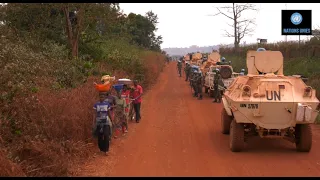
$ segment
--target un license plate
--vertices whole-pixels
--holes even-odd
[[[229,87],[231,84],[233,80],[234,79],[227,79],[229,80],[224,80],[223,82],[226,87]]]

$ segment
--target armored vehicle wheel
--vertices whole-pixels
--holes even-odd
[[[298,124],[300,125],[296,125],[296,147],[297,151],[302,152],[309,152],[311,150],[312,144],[312,132],[310,124]]]
[[[230,137],[229,141],[230,149],[232,152],[239,152],[243,150],[244,148],[244,127],[240,124],[236,123],[235,119],[234,121],[233,119],[230,126]]]
[[[221,123],[222,133],[225,134],[229,134],[230,132],[230,125],[232,121],[232,117],[229,116],[224,108],[223,108],[221,112]]]

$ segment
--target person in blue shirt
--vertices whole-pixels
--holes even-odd
[[[105,101],[106,97],[106,93],[104,92],[100,92],[99,95],[99,102],[95,103],[93,107],[95,111],[93,122],[94,126],[94,135],[98,137],[98,146],[101,152],[102,152],[106,155],[108,155],[109,150],[110,138],[111,134],[112,120],[110,110],[111,106],[109,102]]]

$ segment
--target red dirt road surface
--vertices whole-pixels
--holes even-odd
[[[108,157],[99,154],[77,169],[75,176],[320,176],[320,130],[317,126],[313,128],[313,147],[310,153],[300,153],[295,151],[295,145],[285,140],[275,140],[255,138],[249,139],[244,152],[234,153],[229,150],[229,136],[221,134],[220,121],[220,113],[222,108],[222,104],[213,104],[211,99],[204,95],[204,100],[198,100],[191,96],[191,90],[184,78],[179,78],[176,69],[176,63],[171,63],[165,69],[159,78],[156,84],[148,93],[144,95],[142,105],[142,118],[140,124],[130,123],[129,132],[126,137],[122,137],[112,142],[110,153]]]

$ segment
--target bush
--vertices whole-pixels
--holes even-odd
[[[5,68],[0,72],[1,108],[0,120],[1,127],[0,131],[5,147],[9,149],[10,159],[18,163],[26,175],[31,176],[67,176],[70,163],[77,157],[88,157],[87,143],[91,141],[91,129],[92,105],[96,100],[96,92],[92,84],[104,74],[114,75],[118,77],[134,78],[139,79],[145,88],[155,82],[165,63],[164,56],[159,53],[145,50],[129,44],[124,40],[110,40],[97,44],[92,43],[84,47],[88,51],[82,51],[80,59],[68,60],[68,51],[65,46],[49,41],[39,44],[31,39],[13,39],[9,37],[1,37],[0,42],[0,65]],[[98,77],[92,76],[94,73]]]
[[[92,107],[96,100],[97,93],[93,85],[93,81],[99,81],[101,76],[106,74],[140,80],[145,89],[154,82],[164,65],[164,56],[156,52],[151,52],[141,47],[160,51],[161,36],[155,36],[157,16],[151,12],[144,16],[131,13],[127,16],[121,12],[118,5],[109,3],[93,4],[69,4],[69,10],[81,7],[86,13],[82,16],[75,15],[71,20],[72,33],[66,32],[66,18],[61,10],[67,6],[60,4],[20,4],[8,3],[0,7],[1,14],[0,33],[0,65],[3,69],[0,73],[0,122],[1,126],[0,133],[0,148],[5,150],[5,156],[20,165],[24,173],[28,176],[66,176],[71,163],[79,157],[87,157],[88,150],[87,146],[91,140],[91,122],[93,114]],[[69,41],[73,41],[76,36],[76,47],[80,51],[73,50],[73,55],[77,54],[78,58],[70,59],[72,53]],[[83,27],[78,34],[74,25],[80,22]],[[11,173],[6,169],[0,169],[0,173]],[[0,154],[0,160],[8,160]]]

